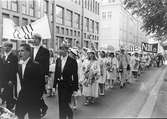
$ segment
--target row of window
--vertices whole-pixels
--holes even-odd
[[[79,5],[82,5],[82,1],[84,5],[84,9],[85,8],[95,13],[95,14],[99,14],[99,3],[97,1],[93,0],[70,0],[73,2]]]
[[[20,1],[21,3],[21,12],[24,14],[32,16],[36,16],[34,14],[35,10],[35,6],[37,8],[36,10],[37,14],[36,14],[37,16],[35,17],[40,17],[41,15],[41,2],[40,2],[33,0],[21,0],[23,1],[15,0],[3,0],[2,3],[2,7],[5,9],[11,10],[17,12],[18,12],[18,6]],[[48,13],[48,9],[49,5],[48,7],[48,2],[47,0],[43,0],[43,7],[44,13]],[[34,5],[36,4],[34,3],[38,4],[38,7]]]
[[[99,14],[99,3],[97,1],[93,0],[84,0],[84,8],[85,8],[95,13],[95,14]]]
[[[109,12],[102,12],[102,19],[111,19],[112,17],[112,11],[107,11]]]
[[[97,33],[98,35],[99,31],[99,22],[95,22],[95,21],[86,17],[84,19],[84,30],[88,32]]]
[[[77,28],[79,29],[80,27],[80,20],[81,22],[80,17],[81,19],[80,14],[76,13],[74,13],[71,11],[67,9],[65,12],[65,9],[63,7],[57,6],[56,7],[56,23],[62,24],[63,25],[65,24],[67,26]],[[84,30],[88,31],[86,32],[99,33],[99,22],[97,22],[91,19],[85,17],[84,20]]]
[[[78,31],[66,28],[58,26],[56,26],[56,33],[58,34],[65,35],[69,36],[80,37],[81,33],[82,32]],[[97,41],[99,40],[99,37],[95,35],[91,35],[86,33],[84,33],[84,39],[98,40]]]
[[[74,31],[71,29],[66,28],[62,27],[56,26],[56,33],[58,34],[70,36],[80,37],[80,31],[78,31],[74,30]]]
[[[57,6],[56,7],[56,23],[63,24],[64,25],[65,24],[67,26],[77,28],[79,29],[80,27],[80,15],[77,13],[75,13],[67,9],[66,12],[63,7]]]
[[[19,16],[12,16],[12,18],[15,24],[18,26],[20,25],[19,22]],[[27,18],[22,18],[22,23],[21,21],[22,25],[21,23],[22,26],[29,24],[29,23]],[[9,14],[7,14],[3,13],[2,16],[4,18],[10,18]],[[35,21],[31,19],[30,21],[31,23]]]

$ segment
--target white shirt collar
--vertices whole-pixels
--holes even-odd
[[[6,57],[8,57],[12,51],[13,50],[9,51],[8,53],[6,52],[4,53]]]
[[[67,60],[68,55],[64,56],[66,57],[61,56],[61,60]]]
[[[24,64],[26,65],[28,62],[30,58],[31,57],[28,58],[24,61],[21,63]]]
[[[40,45],[38,46],[34,46],[35,49],[38,49],[42,46]]]

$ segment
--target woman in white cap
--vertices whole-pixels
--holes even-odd
[[[128,58],[126,54],[125,55],[125,50],[122,46],[120,49],[119,62],[119,69],[120,83],[120,88],[123,88],[125,85],[127,78],[127,68],[129,64]]]
[[[105,87],[106,78],[107,74],[106,72],[106,68],[105,61],[106,63],[105,56],[105,52],[104,51],[100,51],[99,58],[100,72],[100,77],[98,83],[99,81],[99,95],[104,95]]]
[[[133,57],[132,55],[131,62],[130,61],[131,68],[132,78],[133,80],[137,78],[138,74],[137,76],[138,72],[139,64],[139,59],[138,55],[140,55],[136,52],[135,52]]]
[[[88,61],[87,65],[88,64],[85,71],[84,76],[83,90],[83,94],[85,97],[85,105],[88,105],[90,103],[94,103],[96,98],[98,97],[98,81],[100,74],[100,67],[95,55],[95,52],[93,50],[89,50],[88,53]]]

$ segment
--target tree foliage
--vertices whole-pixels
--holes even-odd
[[[166,36],[167,34],[167,0],[125,0],[124,3],[126,9],[130,9],[132,10],[132,14],[136,14],[136,15],[141,17],[143,21],[143,25],[142,28],[149,34],[155,34],[155,36],[160,38]]]

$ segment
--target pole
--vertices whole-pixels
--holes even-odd
[[[83,29],[84,25],[84,0],[82,0],[82,9],[81,18],[82,16],[81,21],[81,48],[83,48],[84,37],[84,33]]]

